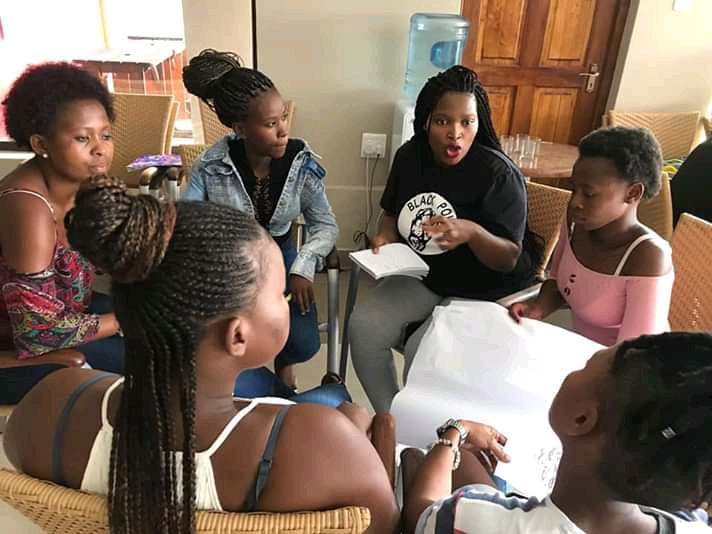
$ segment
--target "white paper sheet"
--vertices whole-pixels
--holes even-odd
[[[559,442],[548,423],[548,408],[563,379],[570,372],[581,367],[601,346],[579,335],[547,323],[530,320],[517,324],[509,317],[506,309],[496,303],[458,300],[435,309],[431,324],[420,345],[409,374],[406,386],[394,399],[391,410],[396,419],[398,442],[425,448],[434,438],[436,428],[449,417],[464,418],[493,425],[509,437],[507,450],[513,459],[510,465],[500,464],[497,473],[520,491],[543,497],[550,489],[560,453]]]

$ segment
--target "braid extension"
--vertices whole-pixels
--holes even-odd
[[[614,380],[616,405],[613,409],[615,436],[610,438],[601,468],[604,478],[617,493],[630,501],[670,510],[698,508],[712,499],[712,450],[708,447],[712,434],[712,336],[706,333],[673,332],[654,336],[644,336],[621,344],[614,357],[611,372]]]
[[[76,198],[76,204],[65,220],[70,244],[101,269],[111,274],[113,303],[125,337],[125,381],[116,420],[112,447],[108,502],[110,531],[115,534],[193,534],[195,530],[196,481],[195,476],[195,425],[196,379],[195,354],[202,325],[211,320],[246,309],[253,305],[259,278],[258,270],[261,241],[266,235],[254,219],[226,206],[204,202],[165,204],[150,196],[130,196],[122,182],[112,178],[96,177],[83,184]],[[177,416],[181,418],[182,438],[178,431]],[[173,452],[182,451],[181,460]]]
[[[229,52],[219,52],[211,49],[207,49],[191,59],[188,65],[183,68],[183,82],[188,92],[196,96],[206,103],[217,115],[221,123],[229,128],[233,128],[235,124],[246,119],[250,104],[254,98],[265,92],[276,89],[274,83],[263,73],[254,69],[244,67],[241,58],[236,54]]]

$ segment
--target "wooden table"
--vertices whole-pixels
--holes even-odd
[[[557,187],[563,187],[568,188],[567,180],[571,177],[573,166],[578,157],[578,148],[574,145],[546,142],[542,142],[540,146],[540,152],[538,157],[536,158],[535,165],[530,167],[520,167],[524,176],[536,182]]]

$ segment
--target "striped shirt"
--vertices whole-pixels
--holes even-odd
[[[470,485],[457,490],[452,496],[435,503],[425,510],[419,520],[415,534],[494,534],[498,533],[517,534],[586,534],[571,521],[548,497],[542,500],[533,497],[528,499],[511,495],[506,495],[492,487],[484,485]],[[658,534],[709,534],[709,529],[703,522],[688,522],[680,520],[669,514],[644,507],[645,512],[655,517],[658,522]]]

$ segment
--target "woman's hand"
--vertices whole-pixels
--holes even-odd
[[[99,315],[99,329],[95,339],[102,339],[116,335],[120,333],[120,326],[114,313],[108,313]]]
[[[297,305],[301,314],[305,315],[314,301],[313,283],[309,280],[301,276],[292,273],[289,277],[291,294]]]
[[[525,317],[537,320],[543,319],[545,312],[539,303],[535,300],[520,302],[512,304],[509,308],[509,314],[517,323],[521,323],[521,319]]]
[[[493,473],[499,460],[500,461],[507,463],[511,460],[510,456],[503,450],[507,442],[507,438],[501,432],[497,431],[494,427],[475,422],[462,420],[460,422],[469,433],[466,442],[461,444],[461,448],[472,452],[480,461],[489,473]]]
[[[422,229],[434,239],[441,249],[446,250],[451,250],[470,241],[477,231],[479,227],[475,222],[465,219],[458,219],[448,218],[441,216],[435,216],[422,223]]]
[[[380,247],[389,244],[393,243],[397,241],[397,237],[390,236],[385,233],[380,233],[371,238],[371,249],[374,254],[378,254]]]

